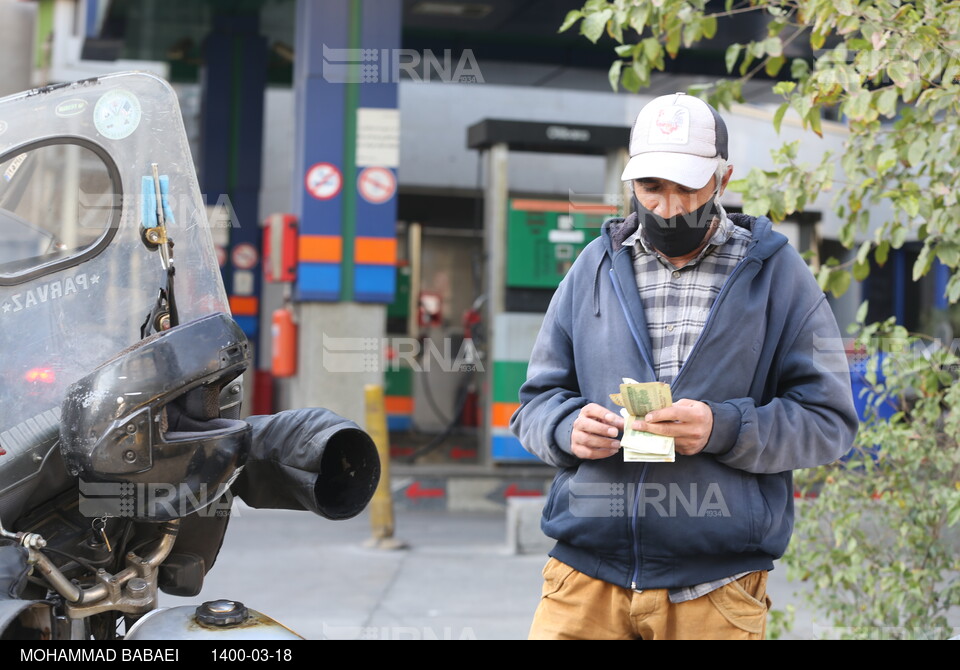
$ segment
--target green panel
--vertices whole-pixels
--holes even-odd
[[[493,402],[506,402],[517,403],[519,390],[526,378],[528,362],[524,361],[494,361],[493,366]]]
[[[508,211],[507,250],[507,286],[517,288],[555,288],[586,244],[599,236],[601,226],[608,215],[571,212],[571,204],[566,201],[550,201],[545,209],[555,207],[555,211],[534,211],[515,208],[516,200],[511,200]]]
[[[36,68],[41,69],[49,67],[49,56],[47,47],[53,31],[53,22],[54,0],[41,0],[38,4],[36,22],[36,32],[34,62]]]
[[[357,172],[356,160],[357,110],[359,106],[359,61],[348,64],[348,80],[345,84],[343,128],[344,141],[343,146],[342,171],[344,184],[356,184]],[[344,302],[353,301],[355,286],[355,253],[357,188],[347,187],[342,192],[342,250],[340,299]],[[362,0],[354,0],[350,5],[348,37],[348,49],[360,49],[362,27]]]
[[[413,370],[406,367],[402,367],[395,369],[389,366],[384,375],[385,379],[385,390],[384,395],[391,396],[412,397],[413,393]]]
[[[397,272],[396,289],[394,302],[387,306],[387,319],[401,318],[404,319],[409,318],[410,304],[411,271],[409,265],[397,266]]]

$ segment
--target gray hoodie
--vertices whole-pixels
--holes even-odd
[[[675,463],[624,463],[621,453],[599,461],[583,461],[570,452],[571,427],[581,408],[592,401],[618,411],[609,398],[624,377],[655,382],[649,339],[634,275],[630,249],[619,244],[636,229],[635,217],[607,221],[600,238],[586,247],[556,291],[535,344],[511,427],[527,450],[559,468],[543,514],[542,529],[558,542],[550,555],[591,576],[632,588],[672,588],[693,585],[751,570],[768,569],[787,547],[793,524],[792,470],[830,463],[850,450],[858,427],[848,368],[835,318],[807,265],[767,219],[733,214],[733,223],[753,230],[751,246],[722,289],[698,341],[670,388],[674,401],[686,398],[707,402],[714,414],[714,429],[704,451],[694,456],[678,455]]]

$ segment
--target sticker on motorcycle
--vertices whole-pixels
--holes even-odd
[[[87,101],[78,98],[65,101],[56,106],[55,111],[56,116],[63,118],[76,115],[82,113],[87,107]]]
[[[10,299],[0,304],[0,309],[4,314],[21,311],[49,301],[90,289],[92,285],[98,284],[100,279],[99,275],[92,275],[88,278],[87,274],[83,273],[73,277],[67,277],[34,287],[23,292],[11,295]]]
[[[138,128],[142,115],[141,106],[136,96],[129,92],[121,89],[117,89],[106,92],[97,102],[94,111],[94,124],[98,132],[108,139],[119,140],[128,137]]]

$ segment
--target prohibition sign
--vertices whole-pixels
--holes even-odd
[[[308,171],[305,178],[306,190],[315,198],[322,200],[330,199],[338,195],[342,186],[342,176],[339,169],[335,165],[323,162],[313,165]]]
[[[233,248],[231,257],[232,263],[235,268],[243,270],[249,270],[255,267],[259,255],[257,249],[252,245],[248,243],[242,243]]]
[[[371,167],[363,169],[358,178],[358,189],[361,196],[367,201],[373,204],[381,204],[390,200],[396,192],[396,178],[391,170],[379,167]]]

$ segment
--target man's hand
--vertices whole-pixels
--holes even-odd
[[[693,455],[700,452],[706,445],[712,432],[713,424],[713,414],[709,406],[702,402],[688,399],[680,399],[670,407],[648,413],[644,418],[633,423],[635,429],[661,435],[674,437],[676,452],[685,455]]]
[[[582,408],[579,415],[574,423],[571,438],[571,450],[574,455],[582,459],[591,460],[606,458],[617,453],[621,446],[618,437],[624,423],[623,418],[598,404],[592,403]]]

